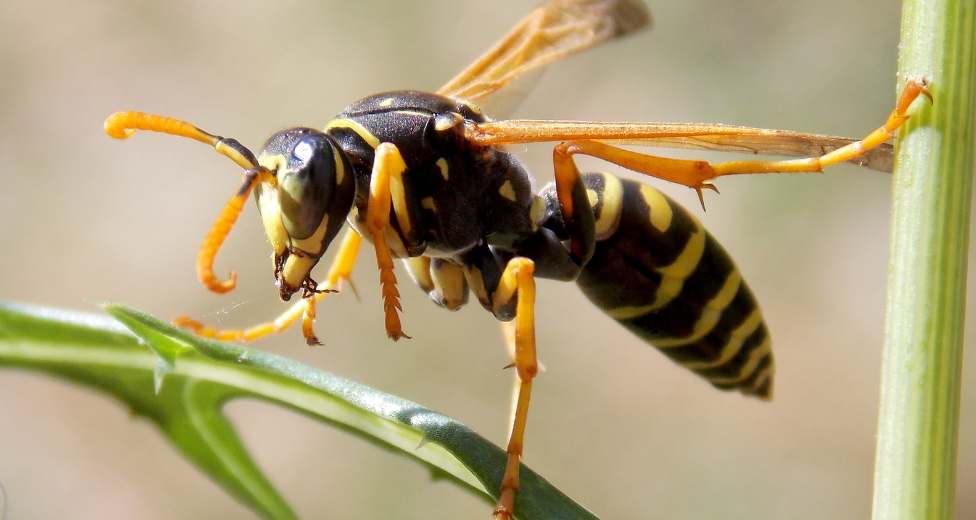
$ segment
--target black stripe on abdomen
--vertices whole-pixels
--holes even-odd
[[[603,174],[588,174],[583,177],[593,202],[597,202],[601,211],[599,219],[615,219],[613,232],[597,241],[595,253],[577,280],[579,286],[594,303],[634,333],[658,348],[674,361],[694,371],[721,389],[733,389],[766,398],[770,396],[774,368],[769,335],[757,303],[728,254],[697,220],[680,206],[649,186]],[[616,192],[605,188],[613,183],[620,188]],[[613,196],[621,197],[619,201],[604,200]],[[620,213],[609,216],[608,209]]]

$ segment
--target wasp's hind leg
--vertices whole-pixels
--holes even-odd
[[[564,185],[560,185],[560,169],[564,172],[574,169],[572,155],[586,155],[602,159],[633,171],[687,186],[696,191],[703,206],[703,189],[718,190],[708,181],[724,175],[770,173],[807,173],[820,172],[826,167],[860,158],[867,152],[887,142],[909,117],[907,110],[921,94],[932,99],[925,79],[910,79],[904,88],[895,107],[884,124],[859,141],[856,141],[819,156],[785,160],[754,160],[711,163],[707,161],[666,158],[632,151],[595,140],[568,141],[557,145],[554,151],[554,160],[561,203],[566,217],[567,204],[572,215],[572,200],[565,199],[568,195],[572,176],[563,175]]]
[[[220,329],[208,326],[187,316],[179,316],[173,320],[174,325],[191,330],[200,336],[229,341],[252,341],[268,335],[284,331],[301,317],[303,335],[309,344],[320,344],[314,333],[315,306],[325,295],[346,284],[352,288],[350,276],[358,254],[362,238],[356,231],[348,229],[324,282],[310,289],[307,294],[274,320],[243,329]]]

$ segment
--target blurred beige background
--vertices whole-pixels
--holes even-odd
[[[212,296],[194,281],[196,247],[221,205],[238,186],[238,171],[200,144],[145,133],[123,144],[109,139],[100,130],[104,116],[118,109],[138,109],[182,117],[257,148],[271,132],[295,124],[319,126],[357,97],[393,88],[435,89],[511,26],[528,8],[524,2],[128,2],[42,2],[7,0],[0,7],[0,152],[2,167],[0,298],[95,311],[97,302],[123,302],[165,317],[185,312],[225,327],[268,319],[283,309],[273,290],[269,250],[251,206],[217,260],[218,272],[239,271],[240,288],[229,296]],[[604,518],[866,518],[870,510],[890,200],[888,176],[844,165],[823,176],[727,179],[703,216],[690,191],[663,187],[695,212],[732,253],[762,303],[774,340],[778,368],[775,400],[766,404],[718,391],[671,363],[593,308],[572,284],[541,282],[538,338],[546,371],[535,386],[525,462]],[[635,120],[712,121],[860,136],[881,123],[893,103],[899,3],[894,0],[752,1],[651,1],[657,28],[568,61],[549,71],[516,114],[524,117]],[[0,478],[9,498],[9,518],[245,518],[251,515],[181,459],[151,427],[99,395],[33,374],[0,372]],[[410,284],[403,287],[405,328],[415,339],[394,344],[384,338],[374,265],[365,251],[355,277],[364,301],[345,293],[322,304],[317,329],[327,346],[309,350],[295,330],[258,345],[439,409],[501,445],[507,432],[509,378],[497,324],[475,303],[454,315],[439,309]],[[491,507],[450,484],[430,481],[422,466],[297,415],[265,405],[239,401],[229,409],[249,447],[299,513],[306,518],[486,518]],[[958,518],[976,517],[976,405],[976,373],[971,363],[966,369],[959,464]],[[551,178],[548,146],[532,146],[523,155],[541,183]]]

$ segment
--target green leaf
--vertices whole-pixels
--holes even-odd
[[[231,398],[253,398],[279,404],[418,460],[435,472],[484,495],[491,503],[495,500],[505,463],[506,453],[457,421],[412,402],[288,359],[239,345],[205,340],[186,333],[148,315],[122,306],[110,305],[105,309],[124,325],[103,316],[0,303],[0,365],[42,372],[103,391],[126,403],[135,414],[152,420],[183,455],[235,497],[268,519],[297,517],[254,462],[221,409]],[[516,510],[519,518],[596,518],[523,464]]]

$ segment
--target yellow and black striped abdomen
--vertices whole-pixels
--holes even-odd
[[[676,362],[694,371],[720,389],[735,389],[764,398],[771,396],[774,367],[769,334],[756,301],[728,254],[690,213],[652,187],[606,174],[586,174],[584,180],[596,219],[596,251],[578,278],[578,285],[594,303],[627,328],[659,349]]]

